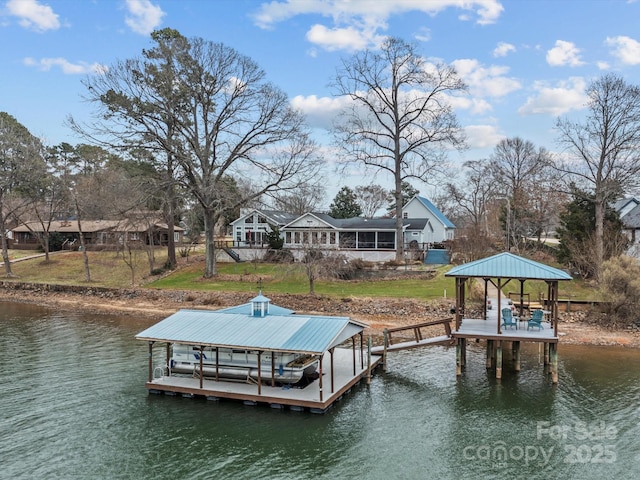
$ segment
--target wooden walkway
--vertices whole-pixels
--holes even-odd
[[[426,346],[439,345],[453,345],[453,340],[451,334],[451,327],[452,317],[440,320],[425,322],[418,324],[384,330],[384,345],[371,348],[372,354],[381,354],[385,356],[387,352],[403,350]],[[444,326],[444,335],[425,338],[425,332],[422,330],[428,327],[438,326],[439,325]],[[402,333],[410,331],[413,333],[413,340],[406,341],[407,336]],[[397,342],[393,341],[399,337],[402,341]]]
[[[230,399],[243,401],[246,405],[267,404],[274,408],[283,408],[288,407],[294,410],[310,409],[312,413],[324,413],[333,403],[337,401],[362,379],[370,375],[370,371],[376,368],[383,358],[371,355],[370,369],[366,355],[362,364],[359,353],[356,360],[356,371],[354,375],[354,355],[351,349],[335,348],[333,356],[333,379],[331,375],[330,354],[325,354],[322,388],[318,379],[304,388],[281,386],[260,385],[244,382],[216,380],[205,377],[201,382],[199,377],[180,376],[176,375],[159,377],[145,384],[150,393],[158,394],[179,395],[190,397],[204,397],[209,400]]]

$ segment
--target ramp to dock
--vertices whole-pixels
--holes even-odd
[[[384,330],[384,344],[381,346],[372,347],[370,352],[374,355],[385,354],[388,352],[403,350],[426,346],[439,345],[452,345],[454,341],[451,334],[451,324],[453,317],[439,320],[426,322],[418,324]],[[423,328],[436,326],[441,324],[444,328],[444,335],[432,336],[426,337]],[[406,340],[407,336],[400,332],[407,332],[412,330],[413,336],[413,340]],[[396,338],[401,341],[393,342]]]

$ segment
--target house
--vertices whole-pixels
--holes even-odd
[[[276,226],[281,229],[285,225],[293,220],[298,216],[281,211],[271,210],[247,209],[241,211],[240,217],[231,223],[232,233],[234,241],[234,246],[244,247],[253,246],[263,246],[268,243],[266,237],[267,233],[273,231],[272,226]]]
[[[640,200],[632,197],[628,197],[617,201],[612,207],[618,212],[623,225],[623,231],[629,240],[631,244],[628,254],[636,255],[640,254]]]
[[[415,195],[403,208],[403,219],[426,219],[427,223],[423,238],[419,239],[419,243],[438,243],[454,239],[456,226],[427,198]]]
[[[325,213],[310,212],[302,215],[296,215],[281,211],[256,209],[248,209],[241,212],[241,216],[231,223],[234,248],[241,248],[233,254],[243,260],[254,258],[259,252],[247,249],[262,249],[268,246],[267,235],[275,225],[284,241],[284,248],[289,249],[298,257],[304,256],[304,250],[309,247],[327,250],[338,250],[347,257],[375,261],[388,261],[394,259],[397,245],[395,218],[367,218],[357,217],[345,219],[336,219]],[[406,249],[415,253],[417,257],[428,249],[430,245],[453,239],[456,227],[430,201],[423,197],[415,197],[405,206],[402,241]]]
[[[157,222],[118,220],[86,220],[81,222],[81,226],[85,245],[92,249],[108,249],[130,242],[142,242],[147,245],[155,245],[166,246],[168,242],[168,227],[166,223]],[[51,221],[45,229],[40,222],[30,222],[19,225],[11,230],[13,236],[12,249],[35,250],[41,247],[38,237],[46,232],[61,234],[64,238],[63,248],[73,249],[79,247],[79,226],[76,220]],[[179,245],[183,242],[184,229],[174,225],[174,242]]]

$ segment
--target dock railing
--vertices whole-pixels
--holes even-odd
[[[431,345],[436,345],[451,344],[453,340],[451,334],[451,324],[453,317],[425,322],[418,324],[387,329],[384,330],[384,343],[382,349],[379,347],[374,347],[371,352],[378,353],[382,350],[383,356],[383,368],[386,372],[386,364],[387,352],[414,348]],[[441,324],[444,328],[444,335],[438,336],[426,336],[422,329],[429,327],[437,326]],[[409,340],[407,335],[400,335],[400,332],[409,332],[410,330],[413,334],[413,340]],[[397,338],[398,342],[394,342],[394,337]]]

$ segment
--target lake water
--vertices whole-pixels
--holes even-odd
[[[554,387],[541,367],[538,347],[530,347],[523,353],[521,373],[506,368],[499,383],[485,368],[484,349],[473,344],[468,352],[467,367],[461,379],[455,380],[455,350],[436,347],[390,354],[388,373],[377,372],[369,387],[362,383],[324,415],[246,406],[240,403],[148,395],[144,386],[147,376],[147,344],[132,338],[152,322],[112,316],[86,316],[0,302],[0,478],[165,479],[319,479],[349,478],[386,479],[560,478],[564,479],[639,478],[640,466],[640,351],[563,345],[559,349],[559,385]]]

